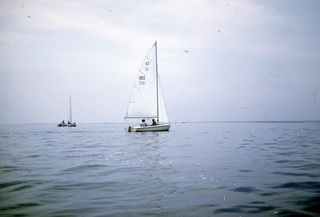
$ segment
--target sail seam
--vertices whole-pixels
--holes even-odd
[[[144,75],[145,75],[147,74],[143,73],[140,69],[139,72]]]
[[[140,91],[142,90],[140,89],[139,89],[135,84],[134,87],[138,89]]]

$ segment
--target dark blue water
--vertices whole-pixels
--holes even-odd
[[[173,124],[169,132],[131,133],[124,132],[125,124],[80,124],[75,128],[58,128],[54,125],[0,125],[0,216],[320,216],[320,123],[194,123],[192,124]]]

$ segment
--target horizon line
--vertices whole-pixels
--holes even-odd
[[[184,124],[187,123],[310,123],[315,122],[313,123],[320,122],[320,120],[287,120],[277,121],[273,120],[271,121],[174,121],[169,123],[174,124],[182,123]],[[89,123],[85,122],[77,122],[77,124],[128,124],[125,122],[98,122],[92,123],[94,122]],[[57,124],[48,122],[46,123],[0,123],[0,125],[24,125],[22,124],[28,125],[28,124],[32,125],[41,124]]]

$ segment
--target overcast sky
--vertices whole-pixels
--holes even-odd
[[[68,119],[69,97],[72,96],[74,121],[81,123],[110,122],[122,122],[126,112],[134,81],[142,60],[154,42],[158,41],[158,62],[160,75],[170,121],[229,121],[320,120],[320,1],[294,0],[278,0],[258,1],[252,0],[164,1],[160,0],[144,1],[92,0],[85,1],[71,0],[52,1],[40,0],[1,0],[0,8],[0,123],[55,123]]]

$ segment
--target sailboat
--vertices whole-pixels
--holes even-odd
[[[57,127],[67,127],[68,126],[64,121],[64,120],[58,124],[57,123]]]
[[[157,42],[155,42],[148,52],[143,60],[136,78],[132,92],[131,97],[125,119],[129,125],[128,129],[127,127],[128,132],[139,132],[162,131],[168,131],[171,125],[170,125],[166,109],[161,87],[158,70],[157,55]],[[136,122],[139,121],[139,122],[143,119],[154,120],[153,126],[151,123],[146,126],[137,125]]]
[[[69,115],[69,119],[68,124],[67,122],[66,124],[64,120],[58,124],[57,123],[57,127],[76,127],[76,123],[74,123],[76,122],[72,123],[72,108],[71,99],[71,95],[70,98],[70,106]]]
[[[71,99],[71,95],[70,97],[70,105],[69,116],[68,127],[76,127],[76,123],[74,123],[76,122],[72,123],[72,108]]]

